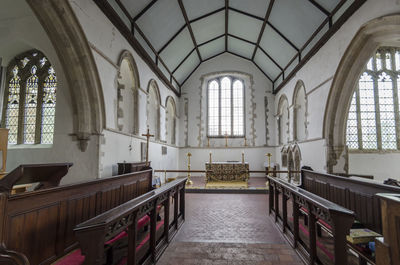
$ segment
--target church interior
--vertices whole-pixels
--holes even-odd
[[[400,265],[400,0],[36,0],[0,0],[0,25],[0,264],[10,265],[195,264],[227,264],[269,265],[273,264]]]

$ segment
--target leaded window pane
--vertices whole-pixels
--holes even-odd
[[[243,82],[232,77],[225,76],[211,81],[208,86],[208,136],[244,136],[244,86]]]
[[[44,89],[42,111],[42,117],[41,138],[41,142],[47,144],[52,144],[53,142],[55,115],[56,95],[57,81],[54,70],[51,66],[49,69],[49,74],[46,78],[44,85]]]
[[[224,135],[231,135],[231,82],[229,78],[226,77],[221,80],[221,133]]]
[[[215,136],[219,135],[219,86],[218,82],[214,80],[209,84],[208,93],[208,134],[211,136]]]
[[[20,103],[20,78],[18,75],[18,68],[16,65],[13,69],[13,76],[9,83],[9,90],[7,108],[6,117],[5,122],[6,126],[9,130],[8,142],[11,144],[17,144],[18,130],[19,105]]]
[[[243,103],[244,99],[243,94],[243,84],[241,81],[237,80],[233,83],[233,135],[238,136],[243,135],[244,133],[243,128],[244,130],[244,124],[243,107],[244,109]]]
[[[395,110],[400,106],[400,102],[394,102],[395,96],[400,94],[400,79],[398,71],[400,70],[400,51],[396,48],[389,48],[385,47],[379,49],[373,57],[367,63],[365,72],[361,75],[356,90],[353,95],[349,110],[346,131],[346,140],[347,144],[350,149],[372,149],[393,150],[398,148],[397,137],[397,129],[400,125],[395,121],[399,119],[399,114]]]
[[[35,142],[36,115],[37,102],[38,94],[38,78],[36,74],[37,68],[34,64],[31,69],[31,73],[32,75],[28,78],[26,86],[25,105],[24,122],[23,127],[24,125],[24,144],[34,144]]]
[[[31,144],[44,143],[49,144],[53,143],[55,116],[56,92],[57,82],[55,72],[45,56],[37,51],[30,51],[16,57],[10,64],[8,69],[10,77],[7,88],[8,94],[5,98],[5,108],[4,123],[5,127],[9,129],[9,144]]]

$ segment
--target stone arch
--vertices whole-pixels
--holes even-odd
[[[73,134],[79,142],[80,149],[85,152],[91,135],[99,135],[102,131],[105,125],[105,113],[103,93],[97,67],[89,44],[79,22],[74,13],[68,1],[57,0],[53,1],[31,0],[27,0],[28,3],[48,35],[54,47],[62,65],[70,90],[72,100],[71,101],[74,117]]]
[[[148,96],[147,97],[147,125],[150,130],[150,133],[154,133],[155,137],[155,140],[160,140],[160,111],[161,101],[160,92],[157,83],[154,79],[153,79],[149,81],[149,83],[147,89]]]
[[[125,50],[120,55],[118,64],[119,68],[117,81],[118,85],[117,92],[118,90],[117,115],[117,126],[120,131],[124,130],[129,133],[138,134],[139,130],[139,111],[138,107],[139,99],[138,101],[139,95],[140,82],[137,65],[132,55],[129,51]],[[130,72],[126,73],[126,68],[127,66]]]
[[[282,94],[279,99],[278,104],[277,114],[278,124],[278,128],[279,144],[285,144],[289,142],[289,106],[287,96],[284,94]]]
[[[296,141],[301,141],[306,139],[308,134],[307,126],[308,124],[307,120],[308,110],[308,105],[307,96],[304,83],[302,80],[298,80],[295,87],[292,100],[293,104],[293,139]]]
[[[174,145],[176,142],[176,106],[175,101],[172,96],[168,96],[166,99],[165,105],[166,113],[166,121],[165,125],[166,129],[166,137],[167,143]]]
[[[381,46],[391,46],[400,47],[400,41],[398,36],[400,35],[400,14],[395,14],[374,19],[361,27],[347,48],[340,62],[335,74],[329,94],[327,104],[325,111],[323,136],[326,140],[327,144],[327,171],[330,173],[348,173],[348,154],[345,139],[346,121],[349,107],[356,84],[363,69],[370,56]]]

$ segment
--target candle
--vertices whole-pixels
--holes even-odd
[[[244,152],[242,152],[242,162],[244,165]]]
[[[209,155],[209,162],[211,165],[212,161],[212,152],[210,152]]]

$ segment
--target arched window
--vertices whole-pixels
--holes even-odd
[[[279,144],[285,144],[288,142],[289,134],[289,116],[288,105],[288,101],[285,95],[281,95],[278,106],[278,128],[279,140]]]
[[[166,139],[168,144],[175,144],[176,142],[176,110],[175,103],[172,97],[168,97],[167,99],[166,106],[166,131],[167,139]]]
[[[54,69],[48,60],[40,51],[32,50],[16,57],[10,63],[7,69],[7,78],[3,108],[2,127],[9,128],[9,138],[8,140],[10,144],[52,144],[54,132],[56,99],[57,79]]]
[[[368,150],[394,150],[400,148],[399,135],[400,126],[399,107],[400,71],[400,48],[395,48],[383,47],[378,49],[374,55],[369,60],[359,79],[358,83],[352,98],[348,113],[346,137],[346,142],[349,149]]]
[[[234,137],[244,137],[244,82],[237,78],[230,76],[224,76],[209,81],[207,97],[208,101],[208,128],[207,132],[209,137],[219,137],[223,136]]]
[[[150,130],[150,133],[155,135],[155,139],[158,140],[160,139],[160,104],[161,104],[159,91],[157,83],[153,80],[151,80],[149,84],[148,91],[147,112],[147,125]]]
[[[294,101],[294,111],[293,124],[294,122],[293,131],[294,139],[298,141],[302,141],[306,139],[307,129],[307,121],[306,117],[307,113],[307,99],[304,85],[302,81],[298,81],[298,82],[295,89],[293,103]]]
[[[120,56],[118,83],[118,99],[117,122],[118,129],[128,133],[137,134],[139,130],[138,113],[138,98],[139,78],[136,65],[134,60],[132,56],[129,52],[125,51]]]

